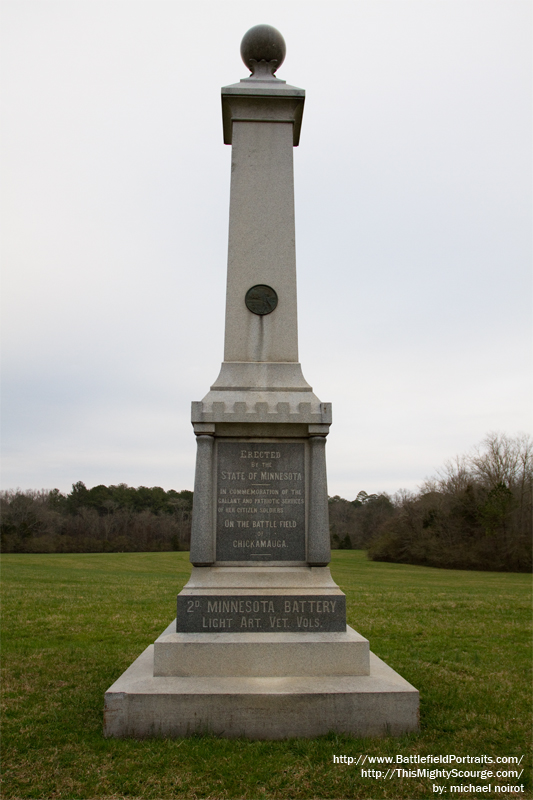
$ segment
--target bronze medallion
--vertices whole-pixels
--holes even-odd
[[[245,298],[245,303],[248,309],[253,313],[257,315],[266,315],[274,311],[278,303],[278,298],[277,294],[273,288],[267,285],[258,284],[252,287],[247,291]]]

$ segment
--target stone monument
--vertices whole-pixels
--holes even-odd
[[[304,378],[298,359],[293,171],[293,149],[299,142],[305,93],[275,76],[285,57],[285,43],[278,30],[260,24],[244,35],[240,54],[252,75],[222,89],[223,142],[232,146],[231,185],[224,360],[218,378],[202,401],[192,403],[192,422],[197,442],[197,452],[190,559],[193,565],[190,580],[177,598],[177,620],[148,648],[106,693],[105,732],[107,736],[184,736],[201,732],[261,739],[316,736],[333,731],[361,736],[395,735],[418,729],[418,691],[369,651],[369,642],[347,625],[345,597],[331,577],[325,447],[331,421],[331,405],[320,401]]]

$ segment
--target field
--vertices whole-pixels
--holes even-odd
[[[152,643],[175,615],[175,598],[189,574],[188,554],[174,552],[141,554],[7,555],[2,558],[3,754],[3,798],[62,798],[86,800],[106,798],[388,798],[413,800],[438,796],[433,785],[439,785],[449,797],[451,784],[491,785],[491,796],[531,797],[531,579],[528,575],[444,570],[369,562],[361,551],[335,551],[332,563],[333,576],[347,595],[348,623],[370,640],[372,650],[421,691],[421,732],[398,739],[357,739],[333,734],[312,740],[257,742],[222,740],[211,737],[171,740],[105,740],[102,735],[103,693],[148,644]],[[483,768],[524,770],[519,777],[493,777],[489,779],[361,776],[361,765],[333,762],[333,756],[367,756],[365,767],[384,769],[367,757],[398,755],[517,756],[519,767],[493,763]],[[432,764],[430,769],[481,769],[480,765]],[[404,763],[403,768],[412,771],[429,765]],[[505,796],[495,791],[498,786],[512,787]]]

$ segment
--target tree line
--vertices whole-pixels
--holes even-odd
[[[182,550],[189,550],[193,492],[186,490],[179,492],[172,490],[166,491],[159,487],[130,487],[125,484],[114,486],[99,485],[89,490],[82,481],[73,484],[71,493],[64,495],[57,489],[50,491],[5,491],[0,494],[1,522],[1,543],[3,552],[134,552]]]
[[[363,491],[351,502],[335,496],[329,500],[332,547],[367,549],[369,558],[379,561],[414,564],[446,568],[526,572],[532,569],[532,526],[533,442],[529,436],[510,437],[503,434],[491,433],[472,452],[445,463],[435,476],[425,481],[417,492],[400,491],[392,497],[386,494],[368,495]]]
[[[403,490],[394,495],[360,492],[352,502],[337,496],[329,498],[330,537],[333,549],[366,549],[373,560],[426,565],[435,567],[503,571],[530,571],[532,564],[532,514],[533,442],[529,436],[508,437],[502,434],[491,434],[471,453],[446,463],[436,476],[426,481],[415,494]],[[2,552],[112,552],[189,550],[193,493],[189,491],[164,490],[159,487],[97,486],[89,489],[79,481],[67,495],[58,491],[5,491],[0,494],[1,519],[0,524]]]

